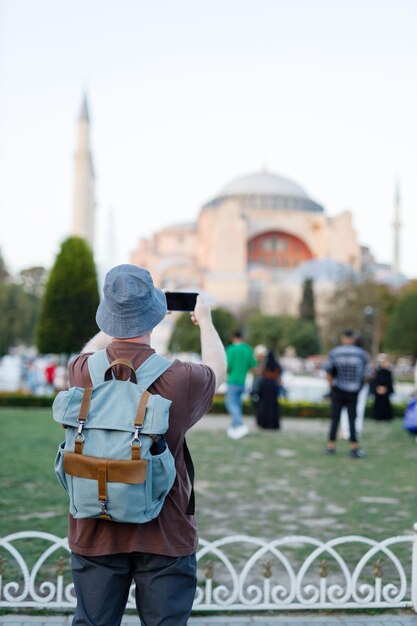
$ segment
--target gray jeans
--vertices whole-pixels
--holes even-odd
[[[132,581],[136,582],[136,606],[142,626],[186,626],[190,615],[195,595],[197,579],[196,556],[172,557],[143,553],[131,553],[94,557],[86,557],[72,553],[72,571],[77,603],[72,626],[119,626],[122,620]]]

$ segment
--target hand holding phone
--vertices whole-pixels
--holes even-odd
[[[198,293],[194,292],[165,292],[166,299],[167,303],[167,307],[168,311],[179,311],[190,312],[194,311],[195,306]]]
[[[211,321],[211,309],[209,305],[205,300],[204,296],[202,294],[198,294],[194,311],[190,313],[192,323],[197,326],[200,326],[200,322],[204,322],[206,320]]]

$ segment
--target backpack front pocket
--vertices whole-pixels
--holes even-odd
[[[146,491],[147,503],[147,509],[146,513],[150,520],[155,518],[159,514],[166,496],[172,487],[175,480],[175,464],[173,455],[167,446],[164,451],[158,455],[151,456],[148,462],[149,466],[149,470],[152,474],[147,481],[149,487]]]
[[[54,467],[57,478],[59,482],[68,494],[68,488],[67,479],[64,468],[64,462],[65,448],[66,442],[64,441],[59,445],[55,459]]]
[[[144,493],[147,473],[147,460],[120,460],[101,458],[66,451],[64,461],[64,468],[74,487],[72,495],[72,503],[75,510],[74,517],[100,517],[107,520],[141,522],[135,514],[138,503],[142,500],[142,508],[145,501]]]

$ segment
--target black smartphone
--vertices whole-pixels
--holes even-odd
[[[198,293],[188,292],[165,292],[166,299],[167,303],[167,307],[168,311],[194,311],[197,297]]]

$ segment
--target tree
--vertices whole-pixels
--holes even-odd
[[[315,301],[313,285],[313,281],[310,277],[304,280],[302,294],[302,298],[300,303],[299,314],[300,319],[301,319],[315,323]]]
[[[169,341],[168,348],[171,352],[189,352],[200,353],[201,348],[200,343],[200,332],[198,328],[190,322],[190,314],[184,313],[179,316]],[[227,345],[230,341],[232,335],[237,326],[236,318],[227,310],[222,308],[217,308],[212,311],[212,320],[223,344]]]
[[[95,321],[95,315],[99,300],[96,271],[91,250],[83,239],[75,237],[70,237],[63,243],[48,280],[42,302],[37,331],[37,345],[40,353],[65,353],[69,354],[79,351],[89,338],[98,331]]]
[[[0,308],[1,312],[0,321],[0,357],[8,353],[10,349],[20,344],[32,345],[34,340],[35,327],[39,309],[39,297],[34,290],[27,289],[22,278],[26,271],[30,273],[32,270],[24,270],[20,273],[18,281],[14,281],[10,275],[0,252]],[[42,268],[34,268],[37,272]]]
[[[389,320],[384,339],[384,346],[389,350],[395,353],[400,354],[407,355],[411,354],[417,358],[417,291],[411,291],[402,296],[394,310]]]
[[[180,313],[176,322],[168,344],[168,350],[173,353],[184,352],[190,352],[199,353],[201,348],[200,345],[200,333],[198,328],[191,322],[189,313]]]
[[[285,349],[289,345],[288,338],[292,324],[293,317],[287,316],[270,316],[257,312],[250,315],[248,322],[248,340],[251,345],[264,344],[269,349],[278,354],[282,354]]]
[[[401,287],[399,290],[399,295],[402,296],[408,293],[417,291],[417,279],[412,279]]]
[[[306,320],[296,320],[290,337],[291,345],[293,346],[298,356],[304,358],[312,355],[316,355],[320,353],[320,342],[317,328],[314,322]]]
[[[48,272],[44,267],[38,266],[23,269],[19,274],[19,281],[22,285],[23,288],[26,293],[32,294],[41,299],[44,293],[48,276]]]
[[[0,251],[0,284],[6,283],[9,278],[9,273],[2,255]]]
[[[219,307],[219,308],[212,310],[212,317],[213,323],[218,332],[223,345],[227,345],[230,343],[233,333],[238,329],[239,325],[234,315],[229,311],[223,308]]]
[[[265,315],[259,312],[251,315],[248,321],[248,340],[252,345],[263,344],[275,353],[280,354],[284,353],[286,349],[291,346],[295,349],[298,356],[305,357],[319,352],[320,347],[317,332],[314,324],[310,321],[302,320],[286,315],[275,316]]]
[[[338,284],[329,295],[325,304],[325,310],[322,314],[319,323],[322,347],[326,351],[339,343],[341,334],[344,329],[350,328],[361,334],[367,344],[371,344],[373,354],[380,352],[382,347],[383,339],[388,321],[399,297],[385,285],[376,283],[368,280],[359,283],[349,279]],[[368,307],[372,308],[372,316],[367,316]]]
[[[0,356],[8,353],[9,349],[16,346],[21,343],[31,345],[34,338],[34,332],[38,310],[38,300],[34,295],[26,293],[21,286],[14,283],[0,283],[0,308],[1,312],[0,321]]]

